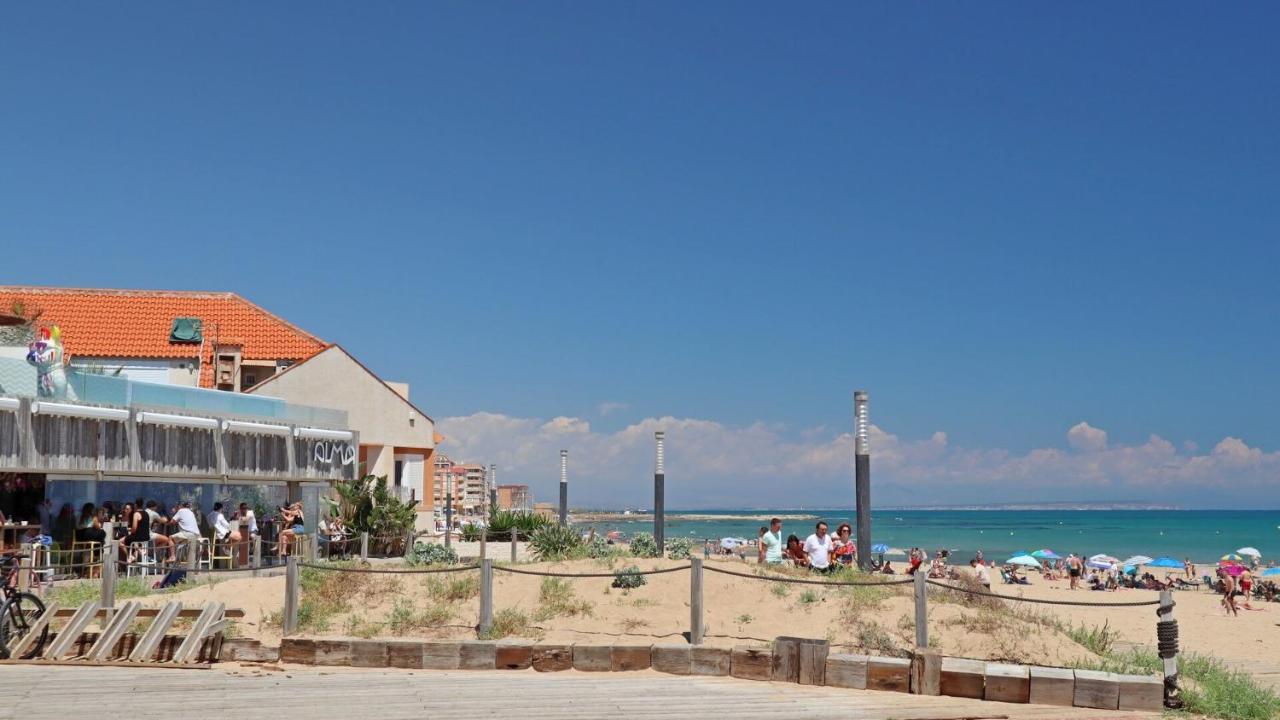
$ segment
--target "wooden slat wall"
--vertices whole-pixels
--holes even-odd
[[[290,471],[288,455],[287,438],[274,435],[261,435],[242,433],[223,433],[226,450],[226,460],[229,473],[234,475],[247,474],[284,477]]]
[[[53,470],[95,470],[98,465],[99,430],[97,420],[41,414],[31,416],[31,424],[37,461],[43,467]]]
[[[18,432],[18,416],[16,412],[0,410],[0,459],[5,459],[15,465],[21,453],[21,447]]]
[[[217,472],[217,462],[214,431],[149,424],[138,424],[140,457],[144,468],[148,472],[212,474]]]

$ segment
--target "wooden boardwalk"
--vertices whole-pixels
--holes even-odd
[[[291,718],[368,717],[380,720],[419,719],[445,714],[457,718],[637,718],[688,719],[839,718],[918,720],[970,718],[1154,718],[1158,715],[989,702],[705,677],[682,677],[653,673],[601,674],[562,672],[360,670],[329,668],[174,670],[108,667],[47,667],[16,665],[0,668],[0,717],[45,720],[121,716],[134,720],[191,718],[278,716]]]

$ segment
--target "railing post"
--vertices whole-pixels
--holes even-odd
[[[360,559],[363,561],[367,561],[369,552],[369,535],[368,531],[362,531],[360,537]]]
[[[517,562],[518,554],[518,532],[514,525],[511,530],[511,562],[513,563]]]
[[[25,557],[18,560],[18,590],[22,592],[29,591],[31,584],[34,566],[33,545],[25,543],[20,545],[20,554]]]
[[[113,613],[115,601],[115,591],[118,553],[117,542],[112,534],[108,534],[104,543],[103,548],[101,578],[101,604],[106,611],[105,620],[109,621]],[[113,533],[113,529],[108,529],[109,533]]]
[[[252,537],[252,558],[253,576],[257,577],[262,564],[262,540],[259,534]]]
[[[413,547],[415,533],[413,529],[406,530],[406,536],[404,548],[403,557],[409,557]]]
[[[927,605],[927,598],[926,571],[921,567],[914,574],[915,635],[917,648],[928,648]]]
[[[320,557],[320,535],[318,529],[311,534],[310,542],[308,544],[308,553],[310,562],[317,562]]]
[[[487,637],[492,628],[493,620],[493,572],[492,559],[481,559],[480,568],[480,613],[478,631],[481,638]]]
[[[702,644],[704,633],[703,594],[703,558],[691,557],[690,577],[691,581],[690,586],[691,595],[690,600],[691,621],[690,626],[690,644],[695,645]]]
[[[487,543],[487,525],[481,527],[479,552],[479,556],[481,560],[485,559],[487,555],[486,549]]]
[[[1173,616],[1174,604],[1171,591],[1161,590],[1159,597],[1157,632],[1157,651],[1163,662],[1164,680],[1164,706],[1169,709],[1179,709],[1184,707],[1178,684],[1178,631],[1176,621]]]
[[[282,626],[284,636],[288,636],[296,632],[298,623],[299,595],[300,588],[298,560],[296,556],[291,555],[286,558],[286,574],[285,597]]]

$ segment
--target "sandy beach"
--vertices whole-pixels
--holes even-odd
[[[788,584],[707,572],[705,582],[707,644],[722,646],[768,642],[780,635],[822,637],[851,650],[889,655],[914,643],[910,585],[857,589]],[[930,642],[948,655],[1061,665],[1090,657],[1091,653],[1060,631],[1060,625],[1110,627],[1122,642],[1151,647],[1155,642],[1155,608],[1069,607],[1007,602],[1002,612],[961,604],[941,593],[931,593],[929,610]],[[495,571],[495,609],[523,612],[528,624],[517,635],[559,641],[597,642],[624,639],[643,641],[678,641],[689,626],[689,575],[685,572],[652,575],[641,588],[625,590],[610,587],[611,578],[567,579],[569,604],[577,610],[544,616],[537,613],[548,604],[538,596],[544,578]],[[346,575],[335,583],[349,583],[350,608],[331,617],[326,629],[305,634],[473,638],[479,603],[477,596],[445,601],[429,590],[429,583],[475,576],[475,572],[440,575]],[[1175,592],[1183,650],[1238,661],[1274,661],[1280,652],[1280,603],[1255,603],[1256,611],[1241,610],[1239,618],[1222,616],[1218,595],[1205,591]],[[269,619],[283,607],[284,577],[222,579],[175,594],[150,596],[144,601],[152,606],[174,599],[192,603],[216,600],[247,611],[238,632],[270,642],[280,639],[280,630]],[[1156,591],[1124,590],[1114,592],[1070,591],[1067,582],[1036,579],[1031,586],[996,585],[993,589],[1004,596],[1095,603],[1155,600]],[[634,564],[645,570],[676,567],[685,562],[623,559],[611,562],[592,560],[521,564],[521,569],[576,573],[604,572]],[[420,611],[433,606],[447,606],[447,617],[434,617],[435,626],[392,631],[388,622],[397,601]],[[733,559],[711,559],[707,566],[754,573],[758,566]]]

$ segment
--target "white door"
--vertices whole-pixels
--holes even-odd
[[[402,464],[401,483],[402,499],[408,500],[411,492],[418,502],[422,502],[426,496],[424,492],[424,465],[423,456],[415,454],[396,454],[395,461]]]

